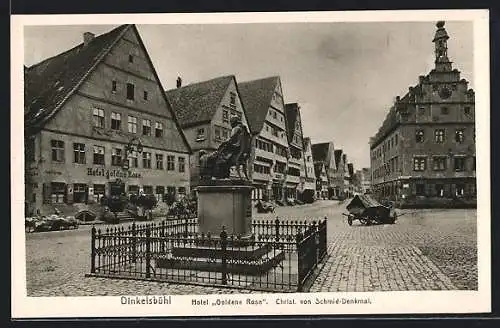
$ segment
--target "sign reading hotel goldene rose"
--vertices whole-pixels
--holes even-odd
[[[92,176],[102,176],[108,178],[106,179],[115,178],[142,178],[142,175],[140,173],[129,171],[124,171],[115,169],[109,170],[111,169],[97,168],[88,168],[87,171],[87,175]]]

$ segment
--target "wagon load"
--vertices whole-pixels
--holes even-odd
[[[354,220],[358,220],[365,225],[369,225],[373,223],[384,224],[394,224],[397,218],[397,214],[391,206],[384,206],[368,195],[356,195],[346,207],[349,214],[342,214],[347,216],[348,224],[351,225]]]

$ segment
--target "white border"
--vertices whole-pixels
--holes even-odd
[[[239,315],[271,315],[356,314],[455,313],[486,313],[491,311],[490,195],[489,66],[489,12],[485,10],[439,10],[421,11],[377,11],[331,12],[179,14],[147,14],[11,16],[11,81],[12,85],[11,124],[11,176],[12,214],[11,236],[12,242],[12,317],[18,318],[35,317],[79,317],[162,316],[216,316]],[[253,294],[251,298],[267,300],[268,306],[241,306],[195,307],[190,304],[195,295],[172,295],[172,305],[120,305],[120,297],[26,297],[25,240],[22,216],[24,210],[23,137],[23,60],[24,56],[23,27],[30,25],[72,25],[95,24],[203,24],[301,22],[383,22],[427,21],[434,24],[437,20],[454,21],[473,21],[474,37],[474,84],[476,100],[476,114],[477,162],[478,214],[477,225],[479,282],[478,291],[375,292],[367,293]],[[299,304],[283,306],[274,305],[277,298],[294,297],[297,304],[301,298],[314,300],[316,296],[323,298],[371,298],[372,305],[324,305],[304,306]],[[247,295],[224,295],[224,299],[245,300]],[[205,295],[198,297],[211,301],[216,300],[221,295]]]

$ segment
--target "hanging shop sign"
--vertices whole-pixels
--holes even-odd
[[[142,175],[140,173],[131,171],[127,171],[112,169],[113,170],[101,168],[88,168],[87,171],[87,175],[90,176],[97,176],[106,177],[106,179],[115,178],[142,178]]]

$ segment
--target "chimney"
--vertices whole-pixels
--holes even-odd
[[[178,89],[179,88],[182,86],[182,81],[181,77],[178,77],[176,81],[176,85]]]
[[[89,32],[85,32],[83,35],[83,40],[84,46],[86,46],[94,39],[95,35],[93,33]]]

